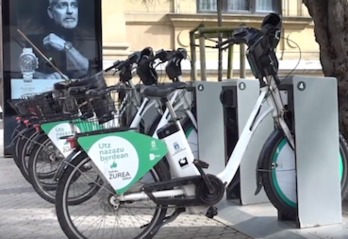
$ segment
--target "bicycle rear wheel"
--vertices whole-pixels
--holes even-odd
[[[31,183],[34,189],[38,194],[41,197],[47,201],[53,203],[55,202],[55,194],[58,183],[54,181],[54,177],[55,173],[58,168],[64,157],[59,151],[48,136],[46,134],[42,134],[37,138],[37,142],[34,147],[29,157],[28,168]]]
[[[28,168],[28,162],[30,153],[32,149],[35,144],[35,139],[39,134],[34,127],[27,131],[27,134],[22,136],[18,144],[18,154],[16,159],[15,159],[22,175],[30,184],[31,182],[29,177]]]
[[[267,142],[262,150],[261,157],[263,157],[262,170],[262,183],[269,199],[274,206],[285,216],[291,219],[295,219],[297,214],[297,205],[296,182],[295,159],[294,152],[289,145],[282,131],[276,129],[270,136],[266,142]],[[347,193],[348,185],[348,148],[344,138],[340,134],[339,142],[340,150],[339,154],[340,168],[341,194],[343,200]]]
[[[17,166],[19,167],[18,159],[19,155],[19,150],[21,146],[22,143],[23,145],[23,138],[26,139],[27,139],[28,136],[27,135],[31,134],[32,127],[26,127],[19,132],[18,132],[16,137],[15,138],[13,142],[12,153],[13,158]]]
[[[18,122],[16,126],[11,135],[11,142],[10,144],[6,146],[6,150],[9,150],[12,154],[13,157],[13,153],[16,142],[18,139],[18,134],[23,130],[27,128],[27,126],[21,121],[19,122]]]
[[[110,186],[99,177],[98,171],[93,167],[90,158],[85,154],[79,154],[66,168],[59,181],[56,194],[56,211],[59,223],[66,236],[70,238],[116,238],[120,239],[145,238],[149,235],[153,235],[157,230],[156,225],[164,220],[167,209],[166,205],[157,205],[150,200],[121,203],[116,207],[110,203],[110,199],[116,194]],[[168,169],[162,160],[147,174],[128,191],[134,192],[141,191],[144,185],[151,182],[170,180],[170,174]],[[73,204],[72,199],[76,199]]]

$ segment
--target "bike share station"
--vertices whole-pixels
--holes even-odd
[[[226,199],[219,203],[217,217],[232,224],[234,228],[254,238],[324,238],[348,238],[348,228],[343,225],[341,194],[338,160],[331,160],[339,158],[339,147],[337,78],[292,76],[282,80],[281,91],[283,99],[292,115],[292,126],[295,133],[296,150],[295,151],[297,203],[298,207],[296,220],[288,220],[270,203],[263,189],[256,196],[256,172],[258,159],[263,145],[273,130],[273,121],[270,114],[260,125],[255,133],[239,167],[239,185],[235,186],[240,192],[231,199],[231,191],[227,190]],[[232,119],[238,138],[259,95],[259,81],[254,79],[230,79],[214,82],[206,82],[205,51],[204,39],[208,36],[214,35],[212,29],[201,27],[191,31],[192,73],[191,78],[196,80],[196,72],[195,40],[199,39],[201,71],[201,81],[193,81],[196,88],[196,102],[198,127],[199,159],[209,163],[207,172],[216,173],[221,172],[232,149],[228,149],[228,128]],[[232,29],[220,28],[221,33],[228,37]],[[245,61],[245,55],[241,54],[241,62]],[[214,33],[218,32],[219,28],[215,28]]]

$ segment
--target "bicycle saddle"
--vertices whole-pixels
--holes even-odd
[[[160,85],[146,86],[142,89],[142,93],[146,96],[151,97],[158,97],[163,99],[167,98],[170,94],[176,90],[181,89],[185,89],[187,88],[187,84],[183,82],[172,82],[174,83]]]

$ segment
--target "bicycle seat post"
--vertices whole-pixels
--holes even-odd
[[[164,105],[165,103],[165,105],[168,110],[172,120],[176,122],[178,119],[176,114],[174,108],[170,102],[167,97],[163,98],[161,96],[161,101]]]

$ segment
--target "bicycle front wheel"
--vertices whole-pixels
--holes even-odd
[[[296,174],[295,165],[295,155],[293,150],[289,145],[282,131],[276,130],[269,137],[262,151],[264,153],[262,167],[262,181],[266,194],[273,205],[285,216],[292,219],[296,218],[297,212]],[[340,169],[341,195],[343,200],[347,193],[348,179],[348,148],[344,138],[340,134],[339,143],[339,161]]]
[[[167,209],[167,205],[157,205],[150,200],[142,201],[123,202],[116,205],[111,203],[111,199],[117,196],[112,188],[98,176],[98,171],[92,166],[93,164],[90,159],[86,154],[80,154],[73,160],[65,170],[59,181],[56,194],[56,211],[59,223],[62,229],[68,238],[116,238],[120,239],[145,238],[156,233],[157,229],[156,225],[164,220]],[[144,185],[152,182],[168,180],[170,176],[168,169],[162,160],[148,173],[137,183],[130,188],[128,192],[134,192],[141,191]],[[80,195],[81,199],[78,203],[71,203],[71,198],[78,198]],[[91,191],[92,184],[96,190]]]

